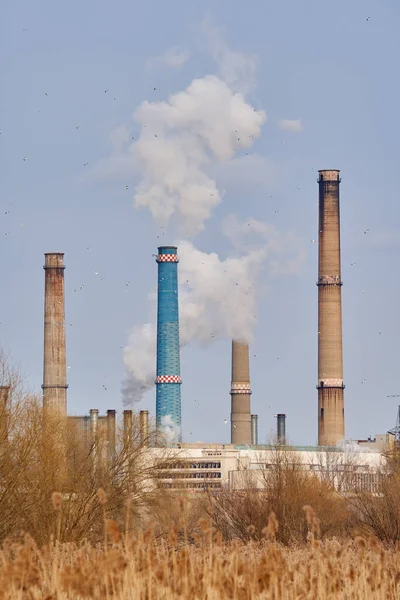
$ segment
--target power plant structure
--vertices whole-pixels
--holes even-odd
[[[344,437],[345,433],[344,422],[344,392],[342,348],[341,264],[340,243],[340,213],[339,190],[340,181],[339,170],[320,170],[318,182],[319,186],[319,241],[318,288],[318,446],[336,446]]]
[[[163,246],[158,248],[157,262],[158,266],[157,342],[156,385],[156,426],[161,431],[168,431],[170,440],[176,442],[182,441],[181,415],[181,385],[180,362],[179,321],[178,294],[178,263],[177,246]]]
[[[250,383],[249,348],[247,343],[236,340],[232,340],[232,360],[231,397],[231,443],[239,445],[251,445],[252,441],[252,430],[251,419],[250,398],[251,394]]]
[[[252,413],[251,418],[251,445],[253,446],[257,446],[258,444],[258,415]]]
[[[277,441],[278,445],[283,446],[287,445],[286,444],[286,414],[282,413],[280,413],[276,415],[277,421]]]
[[[248,342],[233,338],[231,349],[231,429],[230,444],[182,443],[181,394],[178,288],[178,252],[176,246],[159,246],[156,260],[158,267],[156,373],[156,430],[167,438],[167,444],[177,451],[177,462],[160,473],[158,484],[166,488],[191,489],[221,488],[240,489],[246,485],[249,469],[257,487],[266,479],[264,471],[274,468],[276,445],[259,444],[258,415],[251,413],[251,386]],[[287,452],[299,453],[303,464],[324,477],[332,464],[341,464],[337,472],[346,470],[346,454],[338,445],[344,438],[344,386],[343,382],[340,231],[339,188],[339,170],[320,170],[319,178],[318,340],[318,447],[288,447],[286,431],[286,413],[277,413],[277,444]],[[115,409],[108,409],[106,415],[100,415],[98,409],[92,408],[86,416],[67,416],[67,384],[64,285],[64,253],[45,253],[45,276],[43,388],[43,408],[67,419],[68,424],[75,427],[89,445],[94,465],[105,462],[113,468],[118,448],[128,449],[139,444],[155,456],[162,456],[163,444],[150,430],[148,410],[142,410],[138,416],[131,410],[124,410],[121,431],[122,447],[117,436],[117,417]],[[374,439],[358,440],[360,461],[354,481],[367,491],[373,491],[380,475],[382,450],[390,443],[400,445],[400,408],[396,429]],[[13,389],[0,380],[0,449],[8,440],[8,408]],[[330,460],[329,453],[334,453],[335,460]],[[335,481],[340,481],[335,471]]]
[[[62,417],[67,415],[67,378],[65,324],[64,274],[65,265],[63,261],[64,253],[45,253],[45,276],[44,325],[44,352],[43,375],[43,406],[45,410],[49,409],[53,414],[57,414]]]

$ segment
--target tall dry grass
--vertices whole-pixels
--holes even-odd
[[[104,542],[95,545],[85,541],[81,543],[61,543],[55,538],[40,548],[29,535],[5,541],[0,554],[0,600],[69,599],[112,598],[116,600],[135,599],[206,599],[229,598],[233,600],[249,600],[254,598],[292,600],[348,600],[396,600],[400,594],[400,553],[398,549],[384,547],[375,537],[363,538],[341,542],[335,539],[321,541],[317,539],[319,533],[319,519],[311,507],[304,507],[305,519],[308,525],[308,538],[305,545],[290,547],[281,545],[275,540],[280,524],[273,512],[269,517],[260,540],[244,543],[237,540],[228,542],[224,541],[221,533],[212,528],[210,521],[201,519],[199,532],[191,544],[187,538],[184,517],[179,526],[171,526],[167,537],[158,537],[152,528],[136,533],[122,531],[116,521],[108,517],[107,499],[103,491],[99,492],[99,504],[104,512]],[[62,502],[59,496],[53,497],[54,517],[58,523],[62,515]],[[184,515],[184,502],[180,501],[181,510]]]

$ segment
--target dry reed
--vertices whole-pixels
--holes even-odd
[[[178,546],[176,527],[171,528],[169,539],[157,539],[151,529],[136,535],[122,536],[116,521],[107,520],[106,525],[111,541],[107,548],[85,542],[78,544],[53,542],[39,549],[29,535],[18,541],[5,541],[0,556],[0,600],[68,599],[111,598],[116,600],[135,599],[199,599],[228,598],[242,600],[257,598],[290,600],[313,599],[396,600],[400,595],[400,555],[399,550],[386,548],[374,537],[339,543],[336,539],[321,541],[314,539],[303,547],[288,548],[266,539],[259,542],[223,542],[218,532],[212,532],[207,522],[200,524],[205,536],[195,544]],[[277,527],[276,517],[271,517],[265,531],[272,539]]]

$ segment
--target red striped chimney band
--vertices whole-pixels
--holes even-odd
[[[178,375],[160,375],[156,377],[156,379],[155,383],[181,383],[181,377]]]
[[[251,394],[250,383],[234,382],[233,383],[232,381],[230,394]]]
[[[158,254],[156,261],[157,262],[179,262],[178,256],[175,254]]]

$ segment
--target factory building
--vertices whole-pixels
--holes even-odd
[[[229,444],[180,444],[174,451],[177,460],[173,465],[169,464],[164,469],[161,461],[158,486],[168,489],[183,489],[191,491],[206,490],[241,490],[251,488],[261,490],[267,487],[269,475],[281,468],[292,465],[330,483],[340,492],[347,493],[358,491],[374,492],[378,485],[385,465],[385,460],[380,452],[366,451],[359,451],[352,445],[343,451],[335,447],[328,448],[308,447],[291,447],[281,451],[276,447],[261,446],[250,448],[245,448]],[[161,456],[160,449],[154,448],[152,452],[154,457]]]

